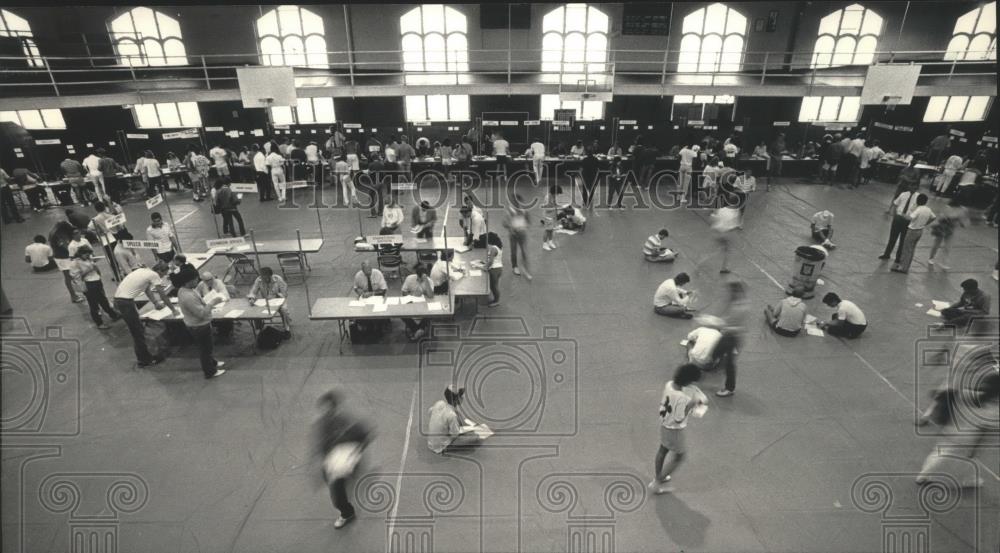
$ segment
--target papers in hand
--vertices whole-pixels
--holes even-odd
[[[941,317],[941,312],[935,309],[930,309],[925,313],[927,314],[936,317]]]
[[[686,347],[689,343],[690,342],[686,339],[680,341],[680,345],[684,347]]]
[[[697,418],[701,418],[707,413],[708,407],[706,404],[699,404],[693,408],[690,415]]]
[[[934,309],[939,310],[937,311],[943,310],[952,305],[948,302],[936,300],[932,300],[933,306],[934,304]]]
[[[146,317],[151,320],[158,321],[168,317],[172,315],[173,311],[169,307],[165,307],[157,310],[150,311]]]
[[[415,226],[410,228],[410,232],[414,234],[416,234],[420,231],[421,227],[417,226]]]
[[[211,304],[216,298],[220,298],[224,301],[225,299],[216,291],[212,290],[205,294],[203,301],[207,304]]]
[[[475,424],[466,418],[466,425],[460,427],[460,433],[474,432],[480,440],[485,439],[493,435],[494,433],[486,424]]]
[[[277,298],[268,300],[263,299],[259,299],[254,302],[254,305],[258,307],[263,307],[268,306],[272,309],[276,309],[281,307],[285,301],[284,298]]]
[[[353,473],[361,458],[361,449],[357,443],[346,443],[335,446],[326,456],[323,463],[325,471],[329,480],[331,481],[348,476]]]
[[[455,272],[451,272],[450,275],[450,279],[453,281],[457,281],[463,278],[464,274],[461,272],[456,270]]]

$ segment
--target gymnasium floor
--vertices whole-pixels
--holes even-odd
[[[790,275],[794,247],[809,243],[808,218],[823,207],[835,212],[836,243],[817,294],[833,291],[859,304],[869,317],[869,329],[859,340],[777,336],[754,316],[740,356],[737,393],[727,400],[714,397],[722,375],[709,373],[700,385],[712,399],[708,414],[688,425],[688,459],[674,477],[675,493],[652,497],[646,492],[658,439],[656,409],[664,382],[683,358],[679,342],[694,325],[654,315],[650,304],[657,284],[681,270],[690,273],[704,312],[719,312],[724,281],[705,210],[595,210],[584,234],[558,237],[560,249],[543,253],[538,230],[531,245],[533,282],[512,275],[506,251],[500,308],[480,308],[475,330],[485,347],[456,354],[471,371],[468,410],[525,430],[520,436],[495,436],[479,449],[446,459],[428,451],[423,433],[427,410],[449,380],[438,356],[420,363],[420,345],[408,343],[397,320],[393,340],[338,352],[335,323],[308,321],[303,285],[292,283],[293,339],[275,351],[253,356],[247,327],[216,351],[231,371],[216,381],[203,380],[192,347],[172,352],[167,363],[135,371],[128,332],[120,322],[104,333],[92,327],[83,304],[70,304],[59,274],[32,276],[21,253],[34,234],[45,233],[63,212],[54,209],[2,230],[3,289],[36,336],[52,325],[80,344],[79,387],[51,385],[42,430],[3,437],[3,551],[67,552],[71,527],[107,527],[121,551],[165,552],[386,551],[388,535],[401,542],[398,551],[883,551],[883,536],[929,537],[930,551],[997,551],[998,453],[995,442],[979,450],[978,465],[954,461],[955,471],[984,477],[983,488],[944,493],[927,511],[912,478],[938,439],[918,434],[912,422],[946,369],[922,365],[931,300],[955,300],[962,279],[976,277],[993,297],[992,313],[997,313],[997,285],[989,276],[997,255],[997,233],[979,221],[958,231],[948,272],[925,265],[930,242],[925,236],[910,275],[894,274],[878,259],[890,224],[884,211],[894,187],[878,183],[853,191],[792,182],[754,193],[731,260],[733,275],[747,283],[754,314],[784,296],[779,288]],[[359,519],[340,531],[307,443],[317,397],[333,387],[346,392],[349,409],[378,428],[357,484]],[[364,255],[351,251],[359,223],[353,212],[328,210],[322,214],[326,245],[311,258],[310,296],[345,295]],[[294,215],[248,198],[241,211],[259,239],[317,236],[315,213],[302,206]],[[215,232],[207,207],[174,194],[171,207],[186,251],[200,251]],[[4,372],[4,421],[29,408],[40,397],[26,373]],[[682,253],[676,264],[655,266],[641,260],[642,240],[664,225],[671,230],[669,245]],[[147,219],[144,205],[126,205],[130,230],[140,238]],[[53,489],[53,475],[71,483],[78,501]],[[470,306],[456,320],[464,337],[473,330]],[[807,302],[811,313],[825,319],[831,313],[817,298]],[[116,496],[115,482],[126,482],[139,496]],[[449,211],[449,235],[459,235],[456,206]],[[494,229],[500,231],[501,210],[493,209]],[[444,339],[438,349],[454,348],[455,340]],[[363,221],[374,234],[375,220]]]

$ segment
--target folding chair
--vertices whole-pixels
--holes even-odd
[[[402,264],[402,258],[397,248],[390,246],[383,249],[379,249],[376,254],[378,267],[385,277],[394,276],[401,279],[403,277]]]
[[[225,256],[230,260],[230,264],[227,268],[223,276],[223,282],[227,282],[226,281],[232,271],[232,283],[237,284],[241,277],[248,277],[251,283],[257,278],[258,272],[252,260],[244,254],[238,253],[226,253]]]
[[[286,281],[289,281],[289,275],[298,275],[304,283],[306,274],[302,259],[297,252],[290,252],[288,253],[281,253],[277,254],[277,260],[283,276]]]

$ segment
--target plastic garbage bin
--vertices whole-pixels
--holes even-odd
[[[794,288],[802,289],[804,299],[814,298],[814,288],[824,266],[827,252],[824,247],[812,245],[814,246],[801,246],[795,249],[794,268],[791,281],[786,289],[789,294]]]

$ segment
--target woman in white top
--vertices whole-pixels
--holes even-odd
[[[536,178],[536,183],[540,183],[542,179],[544,167],[544,163],[546,152],[545,146],[540,140],[535,139],[530,145],[528,149],[525,153],[532,161],[533,171]]]
[[[700,368],[692,363],[679,366],[672,380],[666,383],[659,408],[659,414],[661,419],[660,430],[660,444],[654,461],[655,475],[648,487],[653,493],[659,494],[671,491],[667,483],[685,457],[687,450],[683,432],[691,416],[702,417],[707,407],[708,398],[695,384],[701,377],[702,373]],[[668,454],[671,459],[665,464]]]
[[[119,313],[112,308],[107,298],[103,285],[101,273],[93,257],[93,250],[89,245],[79,246],[71,266],[71,272],[76,280],[82,280],[85,286],[84,294],[88,303],[91,318],[99,329],[106,329],[110,327],[103,322],[100,312],[102,309],[113,321],[117,321],[120,317]]]
[[[272,144],[271,152],[265,157],[265,162],[270,169],[271,177],[274,188],[277,195],[278,201],[284,202],[286,195],[286,182],[284,166],[284,158],[279,152],[278,148]]]
[[[385,206],[383,210],[381,234],[393,234],[398,232],[400,226],[404,219],[404,213],[403,209],[398,202],[395,194],[390,194],[390,204]]]
[[[922,235],[924,229],[935,220],[936,216],[931,209],[927,207],[928,197],[924,194],[918,194],[916,200],[916,206],[908,216],[909,222],[902,244],[900,258],[890,270],[894,272],[907,273],[912,262],[916,246]]]
[[[488,307],[495,307],[499,305],[500,299],[499,283],[502,272],[502,244],[498,237],[493,233],[487,234],[487,253],[486,266],[488,270],[490,289],[492,297]]]

